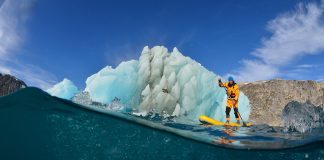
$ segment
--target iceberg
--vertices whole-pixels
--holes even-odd
[[[225,121],[225,110],[226,94],[224,89],[218,86],[217,78],[221,77],[209,71],[199,63],[184,55],[176,48],[169,54],[168,49],[162,46],[156,46],[150,49],[147,45],[143,50],[138,60],[133,60],[122,62],[115,69],[110,66],[105,67],[98,72],[87,78],[86,82],[86,86],[83,92],[87,94],[90,98],[87,103],[94,102],[104,104],[109,104],[117,98],[123,106],[124,110],[131,111],[135,115],[141,116],[158,114],[164,117],[170,117],[168,116],[183,118],[187,120],[197,121],[200,115],[206,115],[218,120]],[[63,98],[70,99],[79,91],[70,80],[64,79],[63,81],[48,90],[49,94]],[[244,120],[247,120],[250,114],[250,104],[248,98],[241,91],[239,99],[239,110]],[[232,110],[231,115],[232,121],[236,120]]]
[[[168,49],[162,46],[156,46],[150,49],[147,45],[143,50],[139,59],[123,62],[115,68],[108,66],[102,69],[98,72],[86,79],[86,87],[84,91],[89,93],[91,99],[94,101],[107,104],[117,97],[127,108],[132,110],[137,115],[146,115],[148,112],[160,114],[167,114],[171,116],[180,117],[196,121],[200,115],[205,115],[220,120],[225,121],[225,110],[226,94],[224,89],[219,87],[216,80],[219,76],[209,71],[200,64],[188,57],[182,55],[178,49],[174,48],[170,54]],[[244,120],[248,119],[250,112],[250,106],[248,98],[242,93],[240,93],[239,102],[239,110]],[[234,115],[232,110],[231,117],[234,121]]]
[[[107,104],[111,102],[116,97],[120,98],[122,103],[132,106],[139,103],[140,97],[134,94],[137,92],[139,86],[137,81],[138,77],[138,72],[137,74],[138,66],[138,62],[134,60],[130,60],[132,61],[123,62],[114,69],[112,67],[108,66],[102,69],[97,73],[87,78],[85,92],[89,93],[92,100],[98,102]]]
[[[51,88],[45,91],[48,92],[50,95],[65,99],[70,99],[79,92],[77,87],[69,80],[65,78],[62,81],[55,85]]]

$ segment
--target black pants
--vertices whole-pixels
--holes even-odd
[[[226,110],[226,120],[229,120],[230,116],[231,107],[228,107],[227,105]],[[239,116],[238,109],[237,107],[234,107],[234,112],[236,120],[239,120]]]

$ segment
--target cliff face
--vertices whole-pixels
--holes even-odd
[[[10,75],[4,75],[0,74],[0,96],[4,96],[16,91],[19,89],[27,87],[27,86],[23,81],[19,80],[14,77]]]
[[[252,110],[250,117],[250,121],[255,124],[268,124],[274,126],[283,126],[282,117],[282,112],[284,108],[289,102],[293,101],[297,101],[303,103],[309,101],[313,104],[317,106],[324,104],[324,83],[318,83],[314,81],[307,81],[285,80],[271,80],[269,81],[260,81],[249,83],[239,84],[241,90],[244,94],[248,96],[251,104]]]

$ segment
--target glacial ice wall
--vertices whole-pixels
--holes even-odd
[[[59,97],[65,99],[71,99],[77,92],[78,94],[78,88],[69,80],[65,78],[62,81],[55,85],[51,88],[46,91],[53,96]]]
[[[183,117],[193,120],[197,120],[199,116],[203,114],[223,121],[225,120],[225,107],[226,95],[224,89],[219,87],[216,80],[217,75],[209,71],[195,61],[188,57],[183,56],[175,47],[170,54],[164,46],[156,46],[151,49],[147,47],[144,48],[138,61],[134,60],[123,62],[115,68],[108,66],[104,68],[97,73],[89,77],[86,81],[86,86],[85,91],[89,93],[92,100],[102,103],[110,103],[116,96],[120,99],[122,103],[135,112],[144,113],[150,112]],[[239,104],[239,111],[244,119],[247,120],[250,113],[249,99],[242,93],[240,93]],[[234,121],[233,110],[231,116]]]

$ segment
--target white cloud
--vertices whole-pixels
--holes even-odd
[[[0,58],[2,59],[6,58],[8,53],[9,53],[9,49],[13,48],[19,43],[20,39],[16,32],[17,24],[18,26],[17,21],[18,21],[12,14],[12,9],[11,5],[13,4],[13,1],[4,1],[1,6],[0,9],[0,40],[1,38],[0,45]]]
[[[12,54],[14,52],[10,52],[22,42],[22,36],[24,32],[23,24],[24,24],[28,17],[28,13],[33,3],[33,0],[5,0],[0,7],[0,58],[3,59],[9,59],[8,54]]]
[[[297,65],[296,68],[311,68],[318,67],[318,65],[308,64],[300,64],[302,65]]]
[[[240,81],[250,81],[274,78],[279,76],[282,77],[281,68],[289,65],[299,59],[305,56],[323,53],[324,49],[324,27],[323,23],[324,1],[320,3],[299,4],[294,11],[279,15],[274,19],[268,22],[267,27],[268,30],[271,34],[271,36],[262,40],[261,47],[257,48],[251,54],[256,58],[253,60],[244,60],[240,69],[234,73]]]
[[[234,76],[240,81],[252,81],[265,79],[269,79],[274,77],[277,76],[278,72],[277,68],[273,67],[270,65],[264,64],[263,62],[256,60],[244,60],[243,59],[242,64],[245,67],[240,68],[240,71],[236,72],[234,72]]]
[[[57,79],[54,75],[34,65],[24,63],[19,60],[17,53],[22,44],[24,39],[25,23],[28,18],[29,13],[31,8],[34,3],[34,0],[5,0],[0,7],[0,72],[13,75],[25,81],[28,85],[35,86],[39,87],[43,89],[49,88],[54,83],[53,80]]]
[[[28,64],[16,63],[0,61],[0,68],[1,68],[0,72],[13,75],[21,79],[30,86],[34,86],[39,87],[43,89],[47,89],[49,88],[56,83],[57,78],[52,74],[41,68],[34,65]]]
[[[4,66],[0,66],[0,73],[7,74],[11,74],[10,68],[9,70],[8,68]]]

